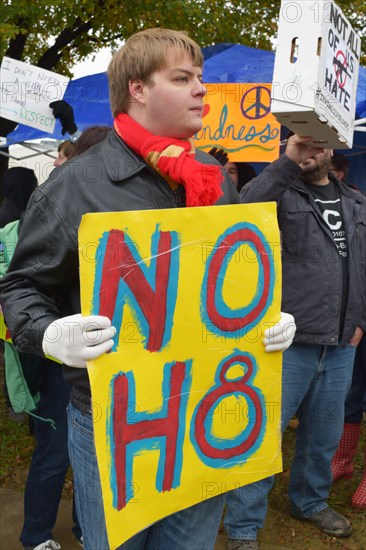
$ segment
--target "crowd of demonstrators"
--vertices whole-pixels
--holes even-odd
[[[137,210],[238,203],[238,195],[227,174],[213,157],[194,149],[191,138],[202,126],[203,99],[207,91],[202,83],[203,56],[199,46],[184,33],[165,29],[150,29],[133,35],[113,57],[108,72],[114,127],[103,141],[76,159],[70,159],[56,177],[42,185],[33,195],[21,229],[22,248],[16,250],[8,273],[1,282],[3,310],[13,339],[19,349],[52,356],[64,363],[64,378],[72,384],[71,399],[68,407],[69,427],[69,451],[74,474],[76,503],[83,533],[85,550],[105,550],[108,545],[93,434],[90,386],[86,368],[86,360],[98,357],[111,349],[116,331],[109,319],[100,316],[82,317],[80,313],[79,270],[77,248],[77,231],[82,215],[88,212],[113,212],[119,204],[121,209]],[[164,518],[127,541],[119,548],[137,550],[151,548],[162,550],[175,547],[181,550],[213,549],[221,519],[225,496],[219,495]],[[293,317],[284,315],[280,322],[266,331],[263,343],[267,351],[284,350],[291,344],[295,329]],[[97,183],[85,181],[85,168],[91,161],[96,166],[100,175]],[[99,344],[91,345],[87,332],[90,320],[100,328]],[[89,499],[84,488],[91,483],[98,498]],[[74,342],[68,339],[70,322],[75,323]],[[61,338],[56,342],[47,336],[55,328]],[[171,145],[177,145],[175,158],[170,155]],[[57,212],[52,209],[51,204],[57,204]],[[50,259],[42,262],[44,253]],[[74,206],[70,210],[70,196]]]
[[[10,399],[10,404],[15,412],[27,412],[31,415],[33,432],[36,444],[32,457],[24,492],[24,522],[20,538],[25,550],[56,550],[61,547],[53,538],[52,533],[56,520],[66,474],[70,464],[68,449],[68,431],[66,410],[70,398],[71,384],[63,379],[61,365],[40,356],[28,353],[17,352],[11,343],[4,341],[4,357],[7,387]],[[21,167],[9,168],[3,176],[2,186],[4,201],[0,209],[0,238],[3,252],[0,256],[0,276],[4,275],[13,254],[22,220],[29,200],[37,185],[37,180],[33,170]],[[58,152],[66,156],[57,165],[63,164],[71,156],[75,157],[105,138],[111,128],[102,126],[86,129],[74,143],[68,141],[62,142]],[[82,533],[73,501],[72,517],[74,525],[72,529],[77,541],[82,545]]]
[[[348,184],[348,161],[341,155],[309,145],[310,138],[289,136],[284,154],[256,177],[255,169],[247,163],[231,162],[224,149],[214,148],[208,154],[195,150],[190,139],[201,128],[204,90],[202,82],[203,57],[198,45],[181,32],[152,28],[132,36],[113,58],[108,71],[114,127],[96,126],[79,133],[72,108],[63,100],[50,104],[55,117],[60,119],[63,134],[71,137],[59,146],[55,167],[64,164],[59,173],[34,192],[36,185],[30,171],[15,174],[10,168],[3,182],[5,200],[0,209],[0,226],[22,219],[31,194],[30,204],[19,234],[21,246],[16,249],[8,274],[1,280],[2,302],[7,322],[20,357],[36,357],[42,364],[34,432],[37,444],[33,454],[24,496],[25,518],[21,538],[25,550],[60,549],[52,535],[69,460],[67,437],[75,482],[74,534],[87,550],[103,550],[108,547],[102,498],[88,499],[83,487],[91,483],[100,496],[100,482],[94,446],[90,388],[85,362],[111,350],[115,330],[108,318],[97,316],[82,318],[80,312],[77,231],[83,213],[115,211],[118,204],[127,210],[136,210],[239,203],[238,190],[242,204],[276,200],[282,240],[283,291],[282,308],[294,316],[297,327],[295,342],[293,317],[282,318],[269,339],[268,332],[264,341],[267,351],[283,350],[282,405],[282,431],[296,414],[298,421],[295,456],[291,468],[289,495],[293,517],[310,523],[331,536],[345,537],[351,534],[350,522],[326,503],[333,478],[351,477],[365,403],[366,259],[366,198]],[[165,549],[175,546],[181,550],[213,549],[225,501],[229,550],[258,549],[258,532],[263,526],[267,511],[267,496],[274,482],[272,477],[207,500],[163,519],[120,546],[122,550]],[[366,508],[366,475],[351,500],[355,507]],[[102,174],[97,186],[85,180],[85,167],[93,162]],[[91,346],[86,332],[91,319],[100,327],[100,344]],[[174,158],[163,153],[172,145],[179,145],[182,152]],[[62,337],[56,343],[46,334],[55,327]],[[70,322],[77,323],[73,343],[68,340]],[[199,185],[192,186],[192,173],[201,173]],[[43,355],[56,357],[64,367],[52,362]],[[58,431],[43,419],[53,419]],[[74,208],[68,208],[71,195]],[[40,261],[44,255],[53,261]],[[57,214],[50,206],[57,203]]]
[[[67,423],[66,408],[69,401],[71,388],[70,384],[63,379],[61,366],[44,357],[26,352],[18,352],[10,342],[4,342],[4,358],[6,391],[11,405],[15,413],[30,413],[32,432],[35,439],[35,446],[32,456],[24,490],[24,521],[20,537],[25,550],[58,549],[57,543],[46,545],[52,538],[52,533],[56,520],[66,474],[70,464],[67,445]],[[0,277],[4,275],[13,255],[27,205],[32,194],[37,187],[37,179],[33,170],[22,167],[14,167],[7,170],[3,177],[2,186],[4,201],[0,209],[0,218],[1,222],[0,237],[3,252],[0,264]],[[74,504],[72,514],[74,525],[72,530],[77,540],[82,541],[82,535]]]
[[[351,384],[352,370],[356,348],[366,330],[366,246],[366,199],[362,194],[344,184],[331,173],[332,150],[312,148],[309,144],[311,138],[294,135],[288,139],[285,153],[242,189],[239,200],[244,203],[276,200],[282,247],[282,276],[283,282],[282,307],[295,317],[297,330],[294,343],[283,355],[282,394],[282,431],[296,413],[299,422],[296,432],[296,448],[290,474],[289,493],[292,515],[301,521],[309,522],[327,534],[338,537],[350,536],[351,528],[349,520],[328,506],[327,500],[332,481],[331,462],[341,436],[344,420],[344,403]],[[273,483],[272,477],[229,493],[226,500],[227,508],[225,523],[229,538],[229,550],[258,549],[257,535],[264,523],[267,510],[267,495]]]

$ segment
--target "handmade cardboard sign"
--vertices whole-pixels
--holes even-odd
[[[281,353],[266,353],[262,342],[264,330],[279,320],[281,291],[280,245],[275,203],[113,213],[88,214],[83,217],[79,232],[79,250],[83,315],[98,314],[109,316],[117,330],[114,347],[109,353],[87,364],[91,383],[96,448],[110,548],[114,549],[138,532],[162,518],[187,507],[242,485],[264,478],[281,470],[280,429]]]
[[[194,136],[196,147],[207,152],[213,147],[224,148],[229,155],[231,161],[262,162],[271,162],[279,157],[280,125],[270,111],[271,107],[271,84],[216,83],[214,84],[206,84],[207,92],[205,99],[202,130]]]
[[[0,116],[6,119],[14,121],[49,133],[53,132],[56,120],[53,115],[49,103],[63,98],[69,78],[47,70],[7,57],[3,57],[0,71],[1,85],[1,97]]]
[[[324,82],[322,89],[322,93],[319,94],[319,101],[335,103],[345,118],[348,118],[354,114],[358,74],[361,43],[361,39],[352,28],[349,22],[336,4],[330,3],[329,24],[327,27],[325,51]]]
[[[281,123],[300,135],[313,136],[313,146],[343,149],[352,147],[355,115],[357,86],[361,46],[361,39],[353,29],[350,22],[335,2],[326,0],[304,0],[297,2],[282,0],[280,8],[277,44],[272,87],[272,112]]]

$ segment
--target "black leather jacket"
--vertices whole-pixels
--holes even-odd
[[[341,340],[342,345],[346,345],[359,325],[366,332],[366,197],[329,175],[337,186],[341,199],[343,218],[348,246],[349,290],[343,333],[339,336],[339,325],[342,284],[342,272],[341,259],[338,253],[330,230],[319,212],[315,202],[305,183],[300,179],[301,169],[283,154],[279,159],[266,168],[262,173],[243,188],[240,194],[240,202],[245,203],[276,201],[278,208],[278,218],[282,242],[282,275],[283,279],[282,300],[282,310],[292,314],[295,318],[297,329],[295,341],[309,344],[336,345]]]
[[[18,350],[42,355],[42,342],[44,331],[53,320],[81,312],[79,286],[78,229],[82,216],[89,212],[103,212],[175,208],[185,205],[184,188],[180,186],[174,193],[165,180],[130,149],[115,133],[111,132],[106,139],[86,152],[54,170],[47,181],[33,193],[22,226],[17,247],[7,274],[0,282],[1,300],[5,318],[14,342]],[[65,378],[83,392],[91,392],[86,370],[63,366]],[[232,182],[223,170],[225,177],[223,184],[224,196],[220,198],[217,204],[239,203],[239,198]],[[196,159],[207,164],[220,164],[211,156],[197,150]]]

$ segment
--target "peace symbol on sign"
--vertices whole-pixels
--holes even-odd
[[[243,116],[251,120],[258,119],[265,117],[270,111],[271,101],[270,91],[267,87],[263,86],[253,86],[244,93],[241,102],[241,109]]]

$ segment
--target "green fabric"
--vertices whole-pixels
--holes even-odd
[[[4,342],[4,351],[5,373],[6,384],[11,405],[15,413],[29,412],[35,409],[40,397],[39,391],[32,395],[24,375],[22,365],[20,359],[19,354],[11,343],[7,342]]]
[[[4,228],[0,228],[0,277],[4,276],[8,268],[10,262],[12,258],[18,238],[18,232],[19,220],[8,223]]]
[[[10,402],[15,413],[25,412],[30,413],[35,409],[40,398],[39,389],[42,376],[40,365],[40,358],[33,356],[30,361],[28,354],[19,354],[12,343],[4,341],[4,348],[5,379]],[[0,279],[6,272],[14,252],[18,237],[19,220],[8,223],[5,227],[0,228]]]

